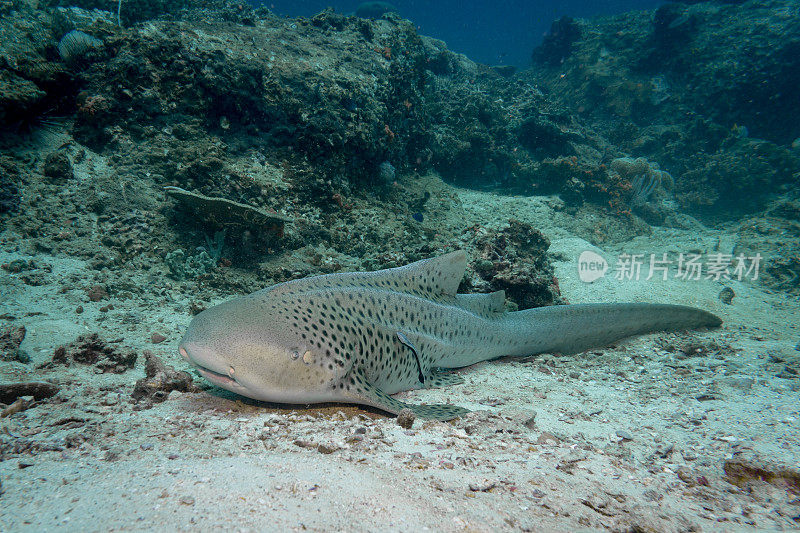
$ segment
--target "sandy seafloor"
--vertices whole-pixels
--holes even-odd
[[[126,300],[110,300],[115,310],[104,317],[80,290],[70,290],[88,266],[80,260],[42,254],[31,257],[7,250],[0,252],[0,264],[21,257],[52,268],[43,285],[27,286],[13,274],[2,275],[2,313],[27,317],[24,350],[33,357],[32,364],[4,363],[1,380],[56,379],[62,386],[59,403],[47,402],[1,421],[3,434],[57,444],[78,425],[86,440],[78,446],[18,455],[0,462],[0,531],[262,531],[266,530],[359,531],[479,531],[502,530],[557,531],[721,531],[793,529],[799,525],[796,469],[800,459],[800,392],[797,379],[780,378],[775,366],[798,358],[798,301],[749,281],[615,280],[611,276],[590,285],[577,280],[576,259],[581,250],[592,249],[613,259],[617,253],[712,252],[731,239],[730,235],[655,228],[652,235],[602,250],[554,225],[557,198],[506,197],[458,189],[464,212],[463,226],[498,227],[513,218],[533,224],[551,238],[561,289],[570,302],[645,301],[690,304],[715,312],[725,320],[720,330],[647,335],[575,356],[542,355],[528,359],[493,361],[462,370],[464,385],[400,394],[408,402],[453,402],[476,412],[452,423],[418,421],[407,431],[392,418],[351,406],[277,409],[239,398],[218,389],[196,393],[172,393],[167,401],[147,410],[132,410],[129,399],[133,381],[143,375],[143,358],[126,374],[95,374],[92,367],[75,365],[42,372],[34,367],[51,359],[54,348],[94,330],[111,339],[122,336],[136,350],[150,349],[179,370],[188,367],[177,354],[177,343],[190,318],[183,312],[192,296],[164,286]],[[735,485],[725,475],[726,460],[745,465],[748,474]],[[724,284],[736,292],[732,305],[724,305],[718,296]],[[155,347],[148,340],[155,329],[168,339]],[[123,323],[125,313],[137,313],[143,320]],[[148,283],[145,274],[129,283]]]

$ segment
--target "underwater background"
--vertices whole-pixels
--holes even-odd
[[[0,0],[0,531],[212,530],[661,531],[791,530],[800,527],[800,95],[800,6],[794,0],[588,3],[464,2],[239,2],[227,0]],[[461,250],[468,255],[459,293],[503,292],[502,311],[606,302],[683,304],[720,316],[722,327],[642,335],[571,355],[549,353],[483,362],[458,370],[448,386],[401,391],[394,398],[412,404],[450,404],[472,411],[450,422],[426,420],[347,403],[277,404],[252,400],[214,385],[226,377],[191,366],[178,348],[194,317],[236,296],[312,276],[393,268]],[[400,334],[399,341],[418,357],[413,341]]]
[[[579,18],[620,13],[635,10],[651,10],[663,3],[659,0],[618,0],[599,2],[588,2],[584,0],[533,2],[522,0],[484,1],[461,2],[454,0],[431,2],[416,0],[407,0],[393,3],[348,1],[330,2],[319,0],[301,2],[286,0],[251,2],[255,7],[261,5],[270,9],[276,14],[294,17],[301,16],[310,17],[329,7],[341,13],[356,13],[360,7],[362,15],[371,16],[380,15],[384,9],[392,9],[415,24],[418,32],[445,41],[450,50],[466,54],[473,61],[488,64],[509,64],[524,68],[529,66],[531,49],[540,44],[552,21],[565,16]]]

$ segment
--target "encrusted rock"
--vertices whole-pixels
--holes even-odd
[[[145,369],[146,377],[138,380],[134,387],[132,398],[138,402],[157,403],[165,401],[171,391],[176,390],[182,392],[193,392],[197,390],[189,373],[182,371],[176,371],[173,367],[165,365],[161,359],[146,349],[143,353],[145,360]]]
[[[323,454],[331,454],[335,452],[340,449],[336,444],[332,443],[320,443],[317,447],[318,451]]]
[[[72,165],[68,157],[65,153],[58,151],[48,154],[44,162],[43,171],[44,175],[52,180],[60,182],[66,181],[74,177],[74,173]]]
[[[92,286],[85,289],[87,295],[90,301],[95,302],[100,301],[109,297],[109,295],[105,288],[101,285],[97,284]]]
[[[89,365],[94,365],[99,373],[121,373],[133,367],[137,358],[137,354],[130,350],[121,350],[109,344],[95,333],[78,337],[75,341],[65,346],[61,346],[56,349],[53,355],[52,363],[68,365],[74,362]]]
[[[719,298],[723,303],[727,305],[731,305],[732,301],[735,296],[735,293],[732,288],[728,287],[724,287],[719,294]]]
[[[560,292],[547,252],[550,242],[540,231],[523,222],[510,220],[509,227],[497,232],[490,232],[480,237],[477,242],[479,252],[474,266],[477,276],[471,277],[471,292],[491,292],[504,290],[507,299],[522,309],[563,302]]]
[[[26,335],[26,328],[23,326],[16,326],[8,329],[0,334],[0,360],[5,361],[19,361],[25,363],[29,362],[29,356],[19,348]]]
[[[784,488],[795,492],[800,491],[800,471],[795,467],[762,460],[757,457],[738,457],[724,461],[723,468],[726,480],[736,486],[743,487],[765,482],[780,488]]]
[[[33,381],[35,382],[24,382],[0,384],[0,403],[8,404],[23,396],[30,396],[37,400],[48,398],[57,394],[60,389],[57,385],[50,383]]]
[[[411,429],[416,417],[414,413],[411,409],[406,408],[402,410],[398,413],[397,420],[398,425],[405,429]]]

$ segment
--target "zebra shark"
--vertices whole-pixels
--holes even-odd
[[[456,294],[468,261],[465,251],[457,251],[400,267],[370,272],[337,273],[289,281],[213,306],[194,317],[179,345],[179,352],[208,382],[243,396],[269,402],[300,404],[342,402],[369,405],[394,414],[408,408],[421,418],[450,420],[469,411],[456,405],[407,404],[391,396],[397,392],[426,387],[439,387],[463,382],[459,376],[445,371],[505,356],[529,356],[545,352],[570,353],[601,347],[619,339],[649,332],[719,326],[722,320],[705,310],[679,305],[636,303],[612,303],[561,305],[506,312],[504,291],[482,294]]]

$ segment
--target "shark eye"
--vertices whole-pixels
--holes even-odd
[[[291,353],[291,358],[292,360],[296,360],[300,357],[300,353],[299,350],[293,350]]]

